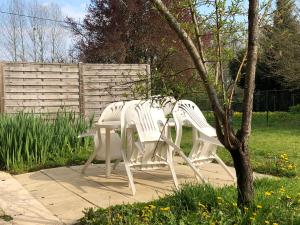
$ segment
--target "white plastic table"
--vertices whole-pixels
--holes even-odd
[[[104,121],[106,122],[96,123],[95,125],[97,129],[98,140],[101,140],[101,128],[104,128],[105,130],[105,144],[106,148],[105,152],[106,170],[106,177],[109,177],[111,173],[111,158],[110,139],[110,134],[111,130],[116,130],[121,128],[121,121]],[[175,125],[174,121],[168,121],[168,127],[170,127],[175,126]],[[171,135],[170,131],[169,130],[168,134]],[[132,127],[130,130],[132,131]]]
[[[104,128],[106,132],[105,135],[106,153],[105,152],[106,158],[106,176],[109,177],[111,173],[111,161],[110,142],[110,134],[111,130],[121,129],[121,122],[119,121],[104,121],[106,122],[96,123],[95,125],[97,129],[98,140],[101,140],[101,128]]]

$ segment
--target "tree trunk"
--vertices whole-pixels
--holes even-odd
[[[253,172],[250,161],[247,144],[242,144],[240,148],[241,149],[237,149],[230,151],[233,159],[234,165],[236,171],[237,181],[238,199],[238,203],[239,207],[244,206],[250,205],[252,201],[254,196],[253,179]]]

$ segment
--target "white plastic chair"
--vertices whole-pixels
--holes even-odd
[[[98,137],[96,129],[92,129],[91,131],[82,134],[78,136],[80,138],[89,136],[93,137],[94,141],[94,150],[85,164],[81,172],[84,173],[87,168],[91,163],[94,159],[101,160],[106,160],[106,148],[105,139],[106,137],[105,132],[105,128],[100,130],[101,135]],[[109,121],[121,121],[121,112],[126,103],[126,102],[122,101],[120,102],[115,102],[108,105],[103,111],[98,121],[98,124]],[[110,135],[110,154],[111,160],[117,160],[114,166],[114,169],[121,158],[122,160],[122,155],[120,150],[121,148],[121,139],[118,133],[112,131]],[[99,141],[99,137],[101,137],[100,139]]]
[[[175,121],[176,131],[176,136],[175,145],[180,147],[181,140],[182,136],[182,126],[187,124],[192,126],[193,130],[193,146],[188,158],[193,165],[197,167],[205,163],[209,163],[216,160],[233,179],[235,182],[235,177],[233,173],[229,170],[225,163],[220,159],[216,152],[218,146],[223,147],[223,146],[217,138],[216,131],[207,121],[202,113],[196,104],[189,100],[179,100],[176,104],[173,111],[173,116]],[[204,181],[206,180],[202,179]]]
[[[155,103],[150,100],[146,101],[136,101],[128,104],[122,113],[122,119],[124,123],[121,129],[122,145],[122,154],[129,181],[129,184],[132,190],[134,196],[136,192],[131,169],[138,169],[142,170],[157,169],[168,166],[170,170],[173,178],[173,180],[176,188],[178,188],[178,183],[173,164],[172,149],[165,140],[171,141],[166,137],[167,131],[167,127],[163,128],[166,122],[163,110]],[[133,126],[138,135],[139,141],[134,143],[132,132]]]
[[[176,103],[176,99],[174,97],[170,96],[166,96],[154,95],[156,96],[151,96],[150,100],[153,102],[154,102],[159,105],[162,109],[166,117],[167,116],[171,114],[172,114],[173,109]]]

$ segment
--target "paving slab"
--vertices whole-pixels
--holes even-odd
[[[16,179],[9,174],[4,172],[0,172],[0,188],[1,192],[0,197],[0,207],[5,213],[13,218],[11,221],[6,222],[0,219],[0,224],[28,225],[56,225],[63,224],[61,220],[56,217],[44,206],[35,198],[31,195],[29,191],[24,188]]]
[[[66,224],[73,224],[83,216],[83,209],[91,207],[107,207],[118,204],[150,201],[156,199],[170,193],[174,190],[173,180],[170,172],[167,168],[163,169],[147,171],[133,171],[133,176],[137,191],[135,196],[132,196],[131,190],[128,185],[128,179],[122,162],[115,171],[113,170],[111,176],[107,178],[105,175],[105,164],[91,164],[87,169],[85,174],[81,174],[82,166],[76,166],[47,169],[35,172],[14,176],[25,188],[51,212]],[[206,177],[211,184],[215,186],[233,185],[234,183],[232,179],[224,170],[220,165],[213,163],[201,165],[200,169],[201,173]],[[175,169],[180,184],[201,182],[196,179],[192,170],[180,160],[176,158]],[[229,169],[234,173],[234,168]]]

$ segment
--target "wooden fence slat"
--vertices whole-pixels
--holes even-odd
[[[7,107],[6,112],[8,113],[25,112],[31,113],[29,112],[38,113],[56,113],[59,111],[63,111],[74,112],[79,113],[79,110],[77,106],[74,107],[70,106],[68,107]]]
[[[137,81],[145,76],[149,76],[149,66],[145,64],[87,64],[81,63],[77,64],[21,63],[5,63],[2,70],[3,74],[2,78],[5,91],[2,87],[0,93],[7,94],[1,100],[1,110],[10,113],[15,113],[18,111],[33,112],[38,114],[49,113],[55,113],[62,108],[80,113],[86,116],[96,115],[99,116],[103,109],[110,103],[114,101],[128,100],[133,98],[132,90]],[[0,77],[0,87],[1,89],[1,75]]]
[[[56,86],[48,87],[47,87],[40,86],[31,88],[21,87],[9,87],[6,89],[6,93],[66,93],[79,93],[78,91],[78,87],[74,86],[73,87],[69,86],[64,86],[61,88],[57,88]]]
[[[5,111],[5,83],[4,68],[4,64],[2,63],[0,63],[0,113],[6,112]]]
[[[43,81],[39,80],[35,80],[37,79],[31,81],[26,79],[27,80],[21,81],[19,79],[14,81],[13,81],[9,79],[7,79],[6,84],[7,84],[11,86],[74,86],[78,85],[78,81],[71,81],[67,80],[63,81],[53,81],[46,79]]]
[[[5,99],[10,100],[21,100],[19,99],[26,100],[39,100],[37,99],[46,100],[60,99],[69,100],[74,100],[74,99],[78,100],[79,98],[79,94],[75,95],[65,94],[58,94],[54,95],[53,93],[48,94],[48,93],[40,95],[35,95],[31,93],[29,94],[22,94],[18,93],[10,94],[11,93],[7,94],[6,95]]]
[[[14,79],[12,78],[27,79],[45,79],[49,78],[58,79],[78,79],[78,74],[76,73],[57,73],[37,72],[33,73],[31,72],[13,71],[5,71],[7,78]]]
[[[33,72],[56,72],[73,73],[78,73],[78,68],[73,66],[65,67],[45,67],[31,66],[17,67],[9,66],[5,68],[5,71],[16,71]]]
[[[64,106],[79,106],[79,104],[78,100],[76,101],[71,101],[47,100],[25,100],[27,101],[21,100],[11,100],[6,102],[6,106],[9,107],[9,106],[13,107],[18,106],[26,107],[37,106],[59,106],[57,107]]]
[[[78,64],[79,76],[79,91],[80,95],[79,102],[79,107],[81,115],[86,116],[85,113],[85,90],[84,85],[85,87],[85,81],[83,71],[83,67],[82,63],[80,63]]]

